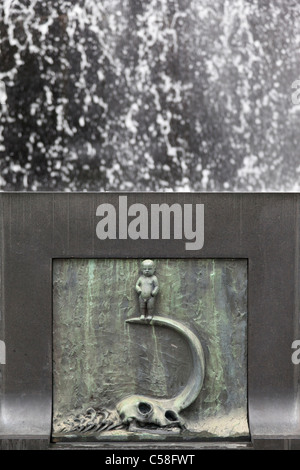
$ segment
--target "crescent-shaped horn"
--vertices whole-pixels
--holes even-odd
[[[153,316],[150,321],[137,317],[125,320],[129,323],[148,325],[154,325],[168,327],[178,332],[187,342],[192,355],[192,371],[185,387],[178,395],[171,399],[163,400],[172,403],[173,407],[179,412],[189,406],[197,397],[202,387],[205,373],[205,363],[203,350],[200,341],[194,333],[183,324],[175,320],[159,316]]]

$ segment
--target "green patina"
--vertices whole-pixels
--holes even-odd
[[[54,261],[53,272],[54,398],[54,416],[64,416],[92,407],[113,408],[117,402],[134,393],[165,399],[173,397],[184,388],[191,372],[191,357],[186,342],[174,331],[156,326],[126,324],[126,320],[139,315],[138,297],[135,291],[135,284],[139,276],[140,260],[132,259],[70,259]],[[201,392],[195,402],[182,413],[191,430],[216,436],[234,436],[247,433],[247,382],[246,378],[247,324],[247,260],[191,259],[157,259],[155,265],[160,288],[155,307],[156,315],[171,318],[186,325],[200,338],[204,351],[206,365],[205,378]]]

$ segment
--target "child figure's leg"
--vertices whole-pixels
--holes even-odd
[[[152,318],[154,314],[155,299],[156,298],[152,297],[148,299],[147,306],[147,311],[148,313],[147,318],[150,319]]]
[[[140,296],[139,299],[140,314],[141,318],[145,318],[146,312],[146,307],[147,305],[145,300]]]

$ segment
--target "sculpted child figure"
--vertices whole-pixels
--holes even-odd
[[[136,284],[136,290],[139,296],[140,315],[142,319],[146,318],[146,319],[150,320],[154,314],[155,298],[157,294],[159,289],[157,277],[154,275],[155,271],[155,263],[151,260],[144,260],[141,265],[142,270],[142,274],[139,278]]]

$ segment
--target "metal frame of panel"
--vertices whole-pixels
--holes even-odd
[[[147,258],[246,258],[248,262],[248,414],[252,448],[300,448],[299,366],[291,361],[293,340],[299,339],[299,207],[300,195],[291,193],[39,193],[0,193],[1,296],[0,339],[6,343],[6,364],[0,365],[0,448],[49,448],[56,444],[51,444],[52,396],[52,259],[57,258]],[[204,204],[204,245],[200,250],[186,251],[184,240],[118,239],[100,241],[96,234],[97,217],[96,210],[100,203],[109,203],[118,207],[119,195],[127,196],[128,204],[141,203],[150,209],[150,204]],[[201,447],[204,443],[193,443],[194,448]]]

